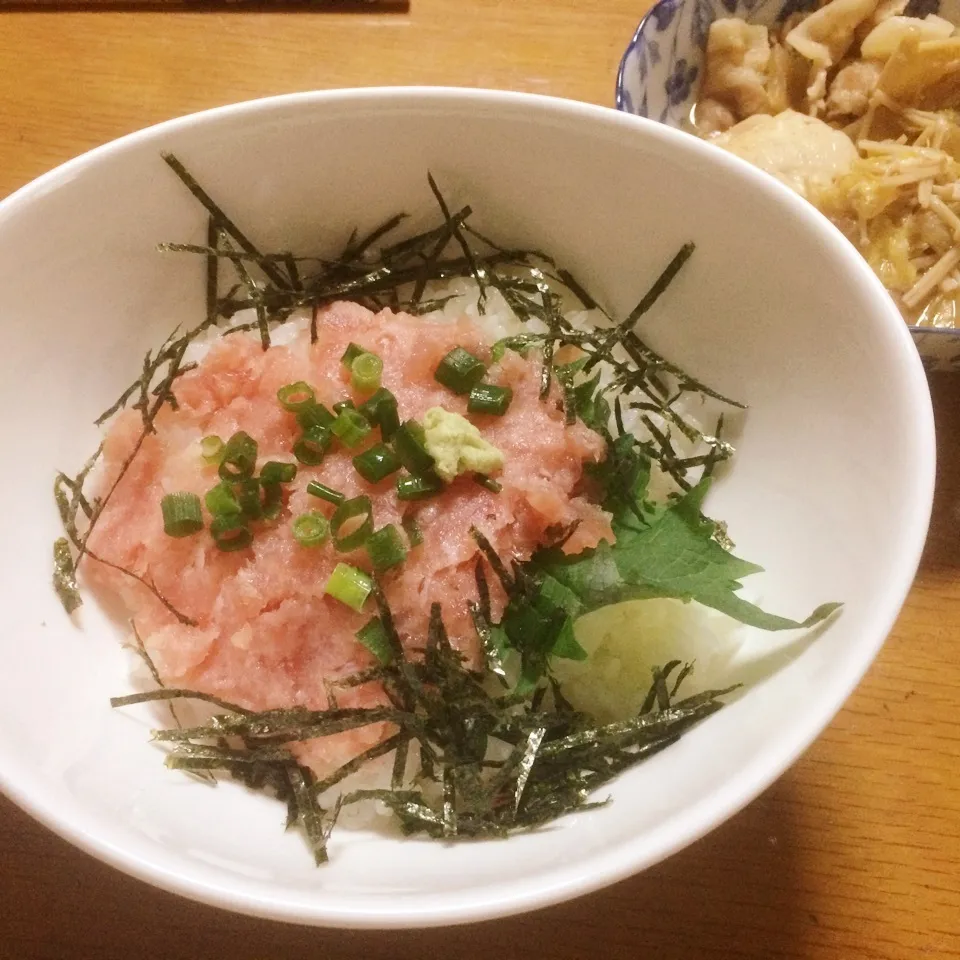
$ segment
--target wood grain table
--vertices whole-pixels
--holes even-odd
[[[732,958],[827,960],[960,957],[960,375],[931,380],[939,433],[938,488],[930,539],[916,584],[890,640],[860,688],[826,733],[777,784],[727,825],[667,862],[601,893],[531,915],[471,927],[384,935],[291,927],[235,916],[175,898],[121,875],[76,851],[0,798],[0,960],[207,960],[337,960],[405,960],[411,958],[597,960]],[[373,84],[445,84],[519,89],[612,104],[616,64],[648,0],[413,0],[407,13],[101,12],[0,13],[0,196],[84,150],[148,124],[214,105],[288,91]]]

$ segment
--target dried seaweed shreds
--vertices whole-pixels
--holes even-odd
[[[463,256],[469,265],[471,274],[476,282],[479,290],[478,303],[479,312],[483,313],[487,298],[486,289],[486,274],[478,262],[458,221],[451,216],[449,208],[432,174],[428,173],[428,182],[440,208],[447,227],[462,250]]]
[[[264,259],[257,247],[247,238],[186,169],[179,159],[171,153],[165,153],[161,156],[195,198],[205,207],[214,223],[219,230],[233,239],[242,250],[256,258],[266,276],[273,282],[281,287],[286,285],[286,281],[281,271],[272,263]]]
[[[687,242],[683,245],[638,304],[619,326],[621,330],[632,330],[640,318],[649,311],[667,289],[694,252],[695,244]]]
[[[54,556],[54,568],[53,581],[56,592],[67,613],[71,614],[83,603],[78,587],[75,572],[75,568],[69,542],[64,536],[55,541],[53,550]]]
[[[342,794],[339,804],[378,800],[391,812],[403,831],[451,840],[504,835],[537,827],[567,813],[596,807],[590,791],[676,740],[682,732],[723,705],[719,698],[729,691],[710,691],[676,702],[676,691],[689,670],[681,671],[669,691],[667,683],[679,663],[671,663],[655,673],[647,712],[629,721],[598,726],[569,706],[555,680],[525,694],[492,695],[449,642],[439,605],[433,605],[423,660],[412,661],[403,656],[382,671],[384,684],[392,677],[407,694],[400,706],[313,711],[297,708],[253,712],[200,692],[163,689],[113,700],[113,706],[194,697],[226,711],[199,728],[156,731],[156,738],[172,746],[169,763],[174,768],[192,771],[223,770],[252,788],[269,790],[287,802],[290,820],[299,825],[319,864],[323,862],[339,807],[328,813],[319,798],[377,759],[394,754],[390,788],[354,790]],[[319,780],[295,761],[288,747],[299,740],[382,722],[393,723],[395,732]],[[420,774],[413,782],[406,780],[409,751],[419,750]],[[507,575],[515,591],[528,589],[521,569]],[[379,595],[380,617],[389,625],[393,622],[383,594]],[[481,593],[476,612],[489,618],[489,602]],[[509,748],[507,754],[490,754],[491,744],[499,743]]]

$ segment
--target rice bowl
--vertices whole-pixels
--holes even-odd
[[[931,440],[928,400],[910,344],[876,286],[828,229],[775,187],[671,133],[597,109],[519,96],[452,92],[385,91],[292,97],[223,111],[149,131],[73,165],[74,179],[57,187],[59,174],[7,201],[0,225],[0,249],[20,249],[17,274],[40,260],[25,209],[59,221],[64,231],[89,229],[81,215],[101,216],[105,188],[152,204],[104,229],[97,256],[109,253],[116,269],[106,274],[80,262],[61,271],[72,304],[88,303],[101,337],[96,368],[64,366],[57,378],[90,407],[64,428],[53,426],[57,459],[79,462],[96,434],[81,428],[105,407],[137,355],[196,307],[196,284],[186,291],[152,247],[159,240],[203,234],[194,210],[157,186],[142,192],[160,149],[174,149],[278,245],[297,247],[320,230],[345,238],[358,212],[349,183],[380,184],[364,202],[367,224],[406,204],[427,165],[457,180],[510,241],[549,245],[596,285],[615,309],[625,310],[691,227],[685,213],[700,211],[700,269],[677,288],[692,333],[649,317],[656,345],[723,390],[744,397],[752,407],[741,443],[742,467],[717,489],[710,509],[730,519],[731,533],[746,554],[781,573],[761,586],[772,607],[803,617],[814,600],[843,597],[845,615],[809,650],[770,645],[762,662],[789,664],[712,720],[712,734],[730,742],[735,776],[703,753],[707,741],[695,730],[671,751],[617,783],[615,803],[561,828],[577,838],[580,854],[572,867],[546,834],[514,838],[519,874],[504,884],[500,843],[449,849],[408,842],[387,850],[374,836],[352,838],[324,877],[300,865],[295,837],[276,839],[273,808],[236,790],[216,799],[163,786],[163,770],[142,744],[151,715],[117,725],[105,701],[123,689],[128,668],[108,620],[91,610],[80,636],[11,568],[9,583],[40,603],[30,614],[52,625],[43,637],[57,672],[43,681],[71,720],[71,735],[46,749],[39,767],[17,740],[2,743],[4,787],[37,815],[124,868],[200,899],[279,918],[346,925],[389,926],[462,921],[532,907],[608,882],[654,861],[743,804],[801,750],[843,700],[879,645],[912,578],[929,509]],[[745,209],[753,233],[779,225],[783,244],[795,247],[799,257],[781,260],[755,250],[765,269],[745,274],[719,238],[718,193]],[[628,242],[631,218],[619,216],[626,198],[612,187],[629,167],[645,184],[669,182],[672,207],[657,216],[658,239],[645,251]],[[245,157],[240,147],[257,115],[267,117],[279,168],[265,178],[252,157],[237,164],[232,183],[260,185],[240,197],[214,169],[218,150]],[[332,123],[355,162],[329,168],[322,202],[304,203],[302,172]],[[566,143],[565,156],[537,164],[538,192],[527,189],[535,174],[513,135],[535,116],[542,137]],[[885,472],[868,498],[854,491],[850,463],[867,470],[880,434],[897,463],[922,465]],[[14,692],[39,688],[38,664],[27,660],[6,680],[5,720],[29,708]],[[365,123],[389,126],[394,151],[389,169],[361,149]],[[444,136],[462,109],[474,109],[476,129],[466,141]],[[45,588],[48,552],[41,547],[21,565]],[[835,403],[830,393],[854,377],[860,395],[853,409]],[[65,358],[82,350],[79,323],[61,328]],[[499,144],[499,169],[478,158],[476,136]],[[52,292],[43,290],[31,309],[53,317],[64,315]],[[425,124],[430,148],[402,134],[411,114]],[[833,562],[822,553],[838,525],[849,533]],[[820,265],[821,287],[810,290],[799,260]],[[774,364],[789,356],[790,390],[784,398]],[[844,316],[852,297],[868,320],[859,330]],[[757,288],[773,276],[784,296],[775,302]],[[671,786],[656,799],[643,786],[653,775]],[[867,364],[886,382],[883,394],[861,372]],[[93,744],[100,759],[107,744],[109,774],[89,759]],[[841,440],[854,447],[847,461],[831,456]],[[236,816],[246,824],[243,852],[236,849]],[[781,465],[805,463],[802,485]],[[714,168],[710,188],[696,171],[702,162]],[[758,516],[766,509],[780,518],[776,532]],[[801,690],[817,679],[816,710]],[[144,323],[133,331],[121,319],[133,311]],[[14,294],[5,309],[13,316],[26,304]],[[810,413],[843,410],[844,423]],[[596,189],[578,192],[587,169]],[[817,344],[841,341],[829,358]],[[25,337],[20,356],[38,355]],[[645,797],[640,808],[617,797]],[[844,422],[860,424],[851,439]],[[109,799],[97,784],[111,782]],[[380,877],[371,888],[371,863]]]

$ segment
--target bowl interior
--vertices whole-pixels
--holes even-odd
[[[926,383],[905,329],[873,276],[834,232],[787,190],[689,137],[612,111],[520,95],[458,91],[376,90],[294,96],[229,108],[151,129],[68,164],[0,204],[0,313],[6,340],[0,363],[0,435],[18,467],[4,472],[8,547],[0,559],[0,785],[31,812],[75,843],[139,877],[205,901],[266,916],[325,924],[391,926],[457,922],[526,909],[592,889],[642,868],[696,838],[747,802],[786,767],[830,719],[881,645],[911,582],[925,532],[931,498],[933,441]],[[574,269],[613,311],[628,312],[682,242],[695,240],[698,252],[644,327],[652,343],[716,388],[749,403],[735,467],[710,496],[709,512],[728,521],[740,553],[770,571],[755,579],[767,607],[800,618],[821,601],[843,600],[844,613],[815,641],[789,636],[752,638],[746,672],[758,681],[743,698],[611,787],[612,805],[510,841],[447,846],[344,831],[332,843],[332,863],[316,870],[297,836],[283,834],[281,807],[227,783],[211,790],[166,770],[146,736],[155,718],[148,708],[112,713],[107,698],[132,689],[116,626],[91,603],[71,624],[50,589],[51,545],[59,526],[49,489],[56,468],[75,470],[98,441],[91,421],[135,375],[145,350],[203,312],[203,263],[155,251],[160,240],[203,241],[205,219],[160,158],[161,150],[174,151],[245,231],[263,246],[333,252],[355,227],[368,228],[399,209],[433,217],[428,168],[454,200],[472,203],[480,227],[508,242],[543,246]]]

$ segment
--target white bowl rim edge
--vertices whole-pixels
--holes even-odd
[[[435,104],[465,98],[490,106],[512,107],[535,106],[568,119],[580,116],[614,125],[644,129],[647,136],[674,143],[687,152],[709,151],[711,162],[735,169],[739,177],[751,180],[759,192],[778,197],[781,204],[792,205],[795,216],[813,225],[838,258],[846,259],[889,305],[890,333],[899,343],[908,390],[915,398],[917,444],[923,460],[915,465],[915,497],[903,526],[908,530],[899,558],[894,588],[878,601],[883,625],[864,661],[846,670],[791,733],[763,753],[706,802],[691,805],[674,823],[668,837],[660,836],[638,857],[629,841],[612,853],[593,859],[588,877],[571,868],[555,871],[547,881],[506,882],[496,896],[463,896],[460,903],[425,904],[417,908],[362,910],[324,910],[322,895],[309,914],[279,897],[256,897],[170,871],[83,831],[79,816],[65,818],[21,785],[11,782],[0,768],[0,789],[22,809],[68,842],[125,873],[170,892],[211,905],[269,919],[318,926],[376,929],[413,928],[467,923],[531,911],[596,890],[640,872],[694,842],[746,806],[791,766],[832,720],[861,679],[893,627],[912,584],[921,557],[932,507],[936,454],[932,405],[924,372],[909,332],[877,278],[829,222],[789,189],[746,163],[674,128],[615,109],[544,95],[465,87],[408,86],[351,88],[293,93],[230,104],[167,120],[103,144],[50,170],[0,201],[0,221],[41,192],[105,157],[171,132],[235,114],[251,115],[278,107],[316,102],[423,98]]]

